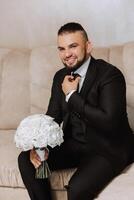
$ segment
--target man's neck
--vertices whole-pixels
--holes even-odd
[[[81,68],[79,68],[74,72],[80,74],[81,76],[85,76],[86,73],[91,59],[91,57],[87,57],[89,58],[79,67]]]

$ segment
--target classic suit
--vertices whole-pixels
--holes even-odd
[[[78,167],[78,169],[73,176],[68,185],[68,200],[92,200],[109,181],[123,170],[126,166],[132,162],[131,152],[133,136],[128,122],[126,110],[126,87],[124,78],[121,72],[117,68],[102,60],[97,60],[91,57],[91,61],[80,93],[74,92],[71,96],[68,102],[65,101],[65,97],[61,85],[65,76],[66,76],[68,72],[66,68],[61,69],[55,74],[50,101],[48,108],[47,114],[54,117],[55,121],[60,124],[63,122],[64,137],[65,141],[61,146],[50,150],[50,154],[48,160],[49,165],[52,170],[73,167]],[[24,153],[22,153],[19,158],[19,165],[23,180],[30,194],[30,190],[34,188],[28,186],[27,181],[24,175],[25,174],[23,165],[20,163],[24,162]],[[35,197],[32,198],[35,195],[31,192],[31,198],[31,199],[38,199],[42,200],[45,193],[39,198]],[[50,198],[46,196],[44,199],[48,200]],[[40,195],[42,190],[39,191]]]

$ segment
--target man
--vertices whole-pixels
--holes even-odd
[[[51,96],[48,108],[47,114],[54,117],[55,121],[60,124],[63,122],[64,140],[63,144],[60,147],[50,148],[49,154],[46,149],[46,156],[50,169],[53,170],[76,167],[77,169],[66,187],[68,196],[68,200],[91,200],[95,198],[105,186],[129,164],[132,162],[131,153],[133,135],[128,122],[126,110],[126,89],[124,77],[118,69],[110,64],[100,59],[98,61],[91,56],[92,45],[85,31],[81,25],[77,23],[67,23],[58,30],[58,45],[59,55],[65,67],[57,72],[54,77]],[[33,149],[31,152],[22,152],[19,157],[19,166],[22,178],[32,200],[50,200],[51,198],[48,179],[41,180],[35,179],[35,170],[41,163],[39,158]]]

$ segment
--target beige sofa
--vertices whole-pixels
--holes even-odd
[[[25,117],[31,114],[45,112],[47,107],[50,95],[50,91],[53,75],[62,65],[59,60],[56,48],[56,46],[45,46],[33,49],[8,49],[0,48],[0,200],[28,200],[29,198],[22,182],[18,169],[17,162],[17,157],[20,151],[15,146],[13,138],[16,128],[21,120]],[[120,68],[126,78],[127,88],[127,94],[128,116],[132,128],[134,131],[134,41],[126,44],[104,48],[95,48],[92,53],[95,57],[104,59]],[[97,199],[100,200],[134,200],[134,165],[132,165],[119,176],[112,181],[102,192]],[[63,186],[67,183],[74,170],[70,169],[71,170],[54,172],[51,177],[52,191],[55,200],[66,200],[66,193]]]

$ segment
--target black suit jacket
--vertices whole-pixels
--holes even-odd
[[[126,107],[126,86],[124,78],[122,74],[119,69],[108,63],[100,59],[97,60],[91,57],[91,61],[80,93],[74,92],[67,103],[65,101],[65,96],[62,90],[61,85],[65,76],[67,72],[66,68],[61,69],[55,74],[52,87],[52,91],[47,113],[45,113],[53,117],[60,125],[63,121],[63,126],[64,134],[65,139],[69,137],[68,123],[68,119],[70,112],[74,111],[77,116],[81,121],[84,128],[84,134],[87,143],[91,146],[92,150],[97,153],[112,159],[114,156],[120,159],[127,160],[130,156],[131,149],[133,137],[132,135],[132,131],[129,125],[127,116]]]

